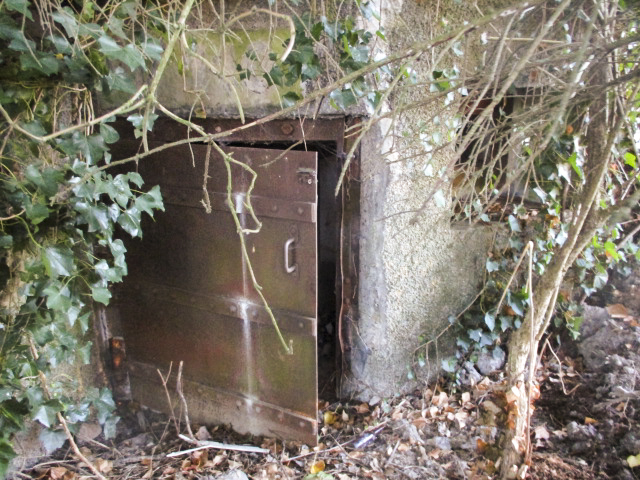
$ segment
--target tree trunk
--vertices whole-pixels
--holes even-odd
[[[591,118],[587,133],[587,149],[588,155],[584,170],[586,178],[575,208],[575,216],[570,226],[566,243],[556,248],[552,259],[535,286],[534,295],[530,292],[531,306],[521,327],[511,335],[508,345],[509,350],[506,371],[509,391],[515,394],[515,401],[509,405],[510,416],[505,431],[500,473],[501,479],[512,479],[523,473],[522,464],[529,445],[528,430],[529,419],[530,385],[536,378],[528,378],[527,361],[537,354],[539,342],[552,316],[558,291],[568,269],[588,243],[606,217],[598,207],[601,184],[609,165],[613,140],[621,124],[620,119],[608,123],[606,88],[601,88],[601,95],[595,99],[589,109]],[[590,81],[591,86],[604,86],[610,77],[606,59],[593,66]],[[530,377],[535,377],[535,365],[529,364]]]

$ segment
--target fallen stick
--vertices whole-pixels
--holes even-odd
[[[353,438],[343,443],[321,451],[313,451],[293,457],[287,460],[282,461],[282,463],[289,463],[293,461],[313,455],[317,455],[343,449],[343,447],[360,441],[366,440],[364,444],[360,444],[363,446],[369,443],[382,431],[389,421],[387,420],[373,427],[366,429],[359,437]]]
[[[225,450],[241,451],[251,453],[264,453],[262,454],[270,453],[269,449],[247,445],[239,445],[227,444],[210,441],[200,441],[192,439],[184,435],[180,434],[179,437],[183,441],[197,445],[196,447],[189,449],[171,453],[166,455],[166,457],[174,457],[191,453],[199,450],[211,448]]]

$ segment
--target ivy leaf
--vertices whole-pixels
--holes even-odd
[[[573,154],[568,157],[567,161],[579,177],[580,179],[584,179],[584,174],[581,167],[577,164],[577,154],[575,151]],[[567,177],[567,180],[570,184],[570,181]]]
[[[56,420],[56,414],[62,410],[62,406],[59,401],[54,400],[50,400],[41,405],[35,411],[33,416],[33,420],[39,421],[44,427],[50,428],[52,424],[55,424]]]
[[[112,282],[120,282],[123,276],[120,269],[110,267],[106,260],[102,259],[94,267],[95,271],[99,274],[101,278],[107,281]]]
[[[109,305],[108,304],[111,298],[111,292],[107,288],[98,286],[92,286],[91,289],[92,298],[96,301],[105,305]]]
[[[50,209],[45,205],[41,203],[36,203],[34,204],[29,204],[25,205],[25,209],[27,218],[35,225],[40,223],[49,217]]]
[[[493,331],[495,327],[495,315],[489,312],[486,312],[484,318],[485,323],[491,332],[492,331]]]
[[[499,318],[501,323],[500,328],[501,326],[501,331],[504,332],[509,328],[512,326],[511,318],[505,315],[501,315]]]
[[[482,330],[480,329],[470,329],[468,332],[469,336],[472,340],[479,343],[482,337]]]
[[[442,189],[438,189],[433,195],[434,201],[437,207],[441,208],[445,207],[446,203],[446,199],[445,197]]]
[[[64,29],[66,33],[69,38],[73,38],[77,37],[78,33],[78,25],[74,15],[69,7],[64,7],[63,9],[55,12],[51,14],[53,20],[61,25]]]
[[[118,55],[123,48],[112,38],[107,35],[104,35],[97,39],[100,51],[110,58],[119,59]]]
[[[517,219],[514,215],[509,215],[508,220],[510,228],[512,232],[521,232],[521,228],[519,223]]]
[[[73,260],[73,253],[68,247],[51,246],[44,249],[44,253],[42,258],[47,274],[51,277],[70,276],[73,270],[74,263]]]
[[[35,58],[33,55],[21,55],[20,60],[21,66],[23,70],[34,70],[48,76],[59,73],[61,63],[52,55],[42,54],[37,53]]]
[[[116,406],[111,393],[108,388],[102,388],[99,393],[98,398],[94,402],[94,406],[96,409],[97,417],[100,424],[104,424],[111,415],[114,410]]]
[[[335,90],[329,94],[330,102],[334,108],[340,110],[344,110],[350,106],[356,103],[356,99],[353,93],[349,88],[344,90]]]
[[[28,0],[5,0],[5,4],[10,11],[14,11],[18,12],[22,14],[28,18],[33,21],[33,17],[31,13],[28,8],[29,8],[29,4]]]
[[[489,257],[486,262],[486,271],[490,273],[499,270],[500,266],[500,262],[492,261]]]
[[[33,135],[38,136],[42,136],[46,135],[46,131],[38,119],[28,123],[22,123],[19,125]]]
[[[636,157],[633,153],[629,152],[624,153],[625,164],[635,169],[636,167]]]
[[[54,282],[43,290],[43,294],[47,296],[46,304],[47,308],[62,312],[67,311],[71,306],[70,292],[68,287],[58,282]]]
[[[135,203],[135,207],[138,211],[147,213],[153,218],[153,209],[158,209],[164,211],[164,207],[161,193],[160,192],[160,187],[156,185],[148,192],[143,194],[136,198]]]
[[[616,260],[616,261],[620,260],[620,255],[617,250],[616,245],[612,242],[610,241],[606,241],[604,245],[606,255]]]
[[[154,43],[150,42],[146,42],[143,47],[144,54],[154,61],[160,61],[161,58],[164,51],[164,49],[161,45]]]
[[[443,369],[444,370],[449,373],[453,373],[455,371],[457,363],[457,360],[455,356],[451,356],[442,360],[441,364]]]
[[[105,144],[110,144],[114,143],[118,141],[120,137],[117,131],[112,127],[104,123],[100,124],[100,133],[104,140]]]
[[[137,89],[135,84],[130,77],[131,76],[126,75],[124,69],[119,67],[104,77],[102,78],[106,84],[107,89],[115,91],[119,91],[131,94],[135,93]]]
[[[136,172],[130,172],[127,176],[128,181],[134,183],[139,189],[144,183],[144,182],[141,176]]]
[[[10,248],[13,244],[13,239],[12,235],[0,235],[0,248]]]
[[[106,440],[107,439],[115,438],[116,434],[116,426],[121,417],[111,415],[104,423],[103,428],[103,434]]]
[[[145,65],[144,57],[134,44],[129,44],[122,49],[116,56],[120,60],[126,64],[130,69],[132,71],[139,67],[144,67]]]
[[[127,233],[133,237],[141,236],[140,227],[140,213],[136,207],[134,206],[122,212],[117,221]]]
[[[303,98],[298,93],[294,92],[288,92],[282,97],[283,103],[283,105],[288,108],[294,105]]]
[[[67,439],[66,435],[63,431],[47,429],[43,429],[39,436],[42,445],[47,453],[51,453],[59,448],[63,446],[63,445]]]
[[[90,411],[89,408],[89,402],[82,402],[82,403],[70,406],[65,412],[69,422],[74,423],[86,421],[88,419]]]
[[[79,223],[84,223],[89,226],[88,231],[93,232],[99,231],[101,232],[110,231],[111,224],[109,219],[107,207],[103,204],[93,205],[86,202],[76,202],[74,209],[82,215],[78,219]]]

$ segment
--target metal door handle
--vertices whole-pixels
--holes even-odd
[[[291,246],[295,241],[295,238],[290,238],[285,242],[284,247],[284,264],[286,272],[290,274],[294,272],[296,270],[297,266],[296,264],[292,265],[290,265],[289,260],[289,250]]]

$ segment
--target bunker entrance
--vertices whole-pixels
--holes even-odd
[[[344,245],[344,199],[333,194],[342,164],[344,121],[331,120],[303,126],[298,122],[275,122],[224,140],[223,149],[234,158],[250,166],[258,174],[251,193],[251,208],[247,200],[252,177],[248,170],[232,164],[230,185],[223,157],[206,145],[179,146],[164,150],[139,163],[138,169],[147,186],[161,185],[166,211],[143,223],[144,238],[126,242],[129,253],[129,274],[108,312],[108,338],[121,337],[125,343],[132,398],[159,411],[169,408],[157,369],[166,373],[172,363],[174,375],[168,384],[174,384],[178,362],[184,361],[183,388],[192,421],[230,424],[238,431],[316,443],[318,392],[323,399],[335,399],[341,364],[339,339],[342,325],[345,268],[341,261]],[[163,128],[159,119],[149,147],[161,146],[181,138],[181,133]],[[269,314],[271,309],[286,342],[290,342],[294,353],[288,356],[280,343]],[[122,140],[117,156],[129,156],[139,148],[139,141]],[[233,129],[232,122],[204,122],[209,132]],[[243,235],[247,251],[243,254],[237,228],[254,229],[261,223],[260,232]],[[206,196],[203,189],[204,172],[208,172]],[[122,379],[122,373],[115,371],[114,380]],[[234,208],[236,220],[229,209],[230,202]],[[256,291],[254,278],[263,289]],[[267,299],[268,308],[261,299],[260,293]]]

